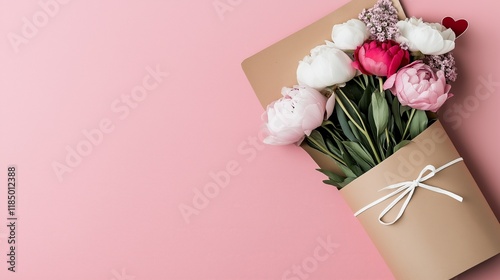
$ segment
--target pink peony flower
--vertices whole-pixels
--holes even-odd
[[[285,145],[294,143],[299,144],[302,142],[306,135],[309,136],[311,132],[322,124],[323,120],[328,118],[332,114],[335,100],[334,94],[328,99],[315,89],[305,86],[296,86],[292,88],[283,88],[282,93],[283,97],[267,106],[267,111],[263,114],[263,118],[266,123],[267,136],[262,142],[273,145]]]
[[[402,68],[395,74],[389,77],[384,84],[384,89],[390,89],[393,94],[397,97],[401,104],[416,109],[436,112],[444,103],[448,99],[454,95],[450,93],[451,85],[447,84],[444,72],[441,70],[435,71],[429,66],[418,60]]]
[[[390,76],[395,73],[401,67],[408,64],[410,60],[409,51],[401,49],[400,45],[394,41],[390,40],[385,42],[373,41],[369,41],[357,48],[354,54],[355,61],[351,65],[360,71],[364,74],[380,76],[381,77]]]

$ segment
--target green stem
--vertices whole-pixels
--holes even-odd
[[[385,97],[385,92],[383,88],[383,80],[380,76],[379,79],[378,77],[379,81],[380,90],[382,97]],[[387,126],[385,130],[387,146],[389,146],[389,138]]]
[[[364,132],[363,133],[363,134],[367,139],[369,143],[370,147],[372,150],[378,163],[382,162],[382,161],[379,156],[377,151],[373,144],[373,142],[372,142],[370,137],[366,131]]]
[[[364,129],[359,126],[359,124],[355,121],[354,120],[347,110],[342,102],[338,96],[337,95],[335,96],[336,102],[342,109],[346,115],[360,131],[364,131]]]
[[[333,138],[340,142],[344,141],[341,139],[336,135],[335,134],[335,133],[325,126],[322,126],[322,128],[324,128],[332,137]]]
[[[345,106],[337,95],[334,97],[336,98],[336,102],[339,104],[346,115],[360,131],[365,137],[369,143],[371,149],[378,163],[382,162],[375,147],[361,118],[356,109],[355,111],[356,113],[363,126],[363,128],[362,128],[357,124],[349,113],[346,109]],[[339,92],[344,95],[344,96],[348,102],[350,102],[349,101],[343,92],[339,88]]]
[[[332,153],[325,147],[322,146],[316,141],[311,137],[307,136],[308,141],[312,142],[321,152],[331,157],[336,161],[344,165],[346,165],[344,161]]]
[[[384,96],[383,82],[382,78],[379,77],[378,79],[379,79],[380,92],[383,98]]]
[[[390,143],[388,129],[387,128],[385,129],[386,139],[387,147],[389,147]]]
[[[411,112],[409,119],[409,121],[408,121],[402,136],[402,140],[405,140],[405,137],[408,130],[410,126],[412,120],[415,114],[416,110],[417,109],[412,109]]]
[[[342,93],[342,94],[349,104],[351,108],[355,108],[355,107],[352,103],[347,97],[345,93],[339,88],[340,93]],[[363,126],[363,129],[366,130],[366,128],[358,111],[358,110],[353,109],[355,110],[353,111],[355,111],[356,115],[360,121]]]
[[[372,75],[367,76],[369,77],[371,84],[371,85],[375,85],[374,78],[373,77],[375,76]]]
[[[332,138],[336,138],[336,136],[326,125],[322,125],[322,128],[326,130],[332,137]]]
[[[356,77],[357,78],[353,79],[363,90],[366,90],[366,87],[363,83],[361,79],[361,78],[358,77],[360,76]]]

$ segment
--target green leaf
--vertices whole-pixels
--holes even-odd
[[[367,87],[369,85],[369,81],[368,76],[369,75],[363,74],[362,75],[364,82],[364,83]]]
[[[403,116],[404,113],[410,111],[412,108],[408,106],[405,106],[401,105],[400,110],[400,116]]]
[[[361,139],[360,133],[357,127],[355,126],[353,122],[349,121],[348,120],[348,124],[356,139]]]
[[[385,132],[381,134],[379,138],[379,142],[380,144],[378,145],[379,149],[379,154],[381,157],[381,161],[385,160],[386,151],[389,149],[391,142],[390,144],[390,140],[388,137],[388,133]],[[391,150],[392,152],[392,149]]]
[[[318,131],[316,130],[312,130],[311,135],[310,133],[309,138],[312,138],[315,142],[311,142],[312,145],[316,146],[316,143],[317,143],[323,147],[326,147],[326,145],[323,138],[322,134]]]
[[[345,177],[341,176],[332,172],[328,170],[320,169],[315,169],[318,171],[322,173],[328,177],[328,179],[327,180],[323,180],[323,183],[337,187],[337,189],[340,189],[344,187],[351,182],[357,178],[357,176],[353,174],[350,174],[353,176]]]
[[[386,147],[385,158],[387,158],[393,154],[394,152],[394,147],[397,143],[397,142],[392,132],[394,128],[388,131],[389,139],[389,145]],[[394,127],[394,124],[393,125]]]
[[[341,182],[340,182],[333,180],[323,180],[323,183],[337,187],[338,190],[342,189],[344,187],[356,179],[356,177],[347,177]]]
[[[359,144],[355,142],[351,142],[345,141],[343,143],[349,153],[360,167],[366,172],[370,169],[375,166],[375,163],[373,159],[369,153]]]
[[[352,142],[348,144],[347,143],[347,147],[352,149],[353,150],[359,155],[363,158],[363,160],[370,164],[370,165],[375,166],[375,162],[373,158],[370,154],[365,147],[361,146],[359,143],[355,143]],[[344,145],[346,145],[345,142]]]
[[[346,186],[357,178],[353,177],[348,177],[342,182],[338,183],[335,185],[337,188],[339,190]],[[329,181],[327,180],[326,180],[322,182],[324,182],[327,183],[325,181]]]
[[[327,147],[323,138],[323,136],[319,131],[315,130],[313,130],[310,135],[305,138],[306,142],[311,148],[315,149],[324,154],[330,156],[330,152]]]
[[[331,171],[323,169],[315,169],[318,171],[322,173],[328,177],[331,180],[338,182],[343,182],[345,178],[345,177],[339,175],[334,173]]]
[[[374,115],[373,110],[373,106],[369,106],[368,115],[368,125],[369,123],[368,130],[369,130],[368,133],[370,133],[372,135],[376,135],[377,133],[377,131],[373,115]],[[372,137],[372,139],[379,139],[376,137]]]
[[[426,129],[428,125],[428,119],[425,111],[421,110],[416,110],[415,114],[410,124],[410,134],[412,138],[413,139]]]
[[[378,84],[375,83],[374,76],[372,75],[367,76],[369,77],[370,81],[370,85],[375,88],[378,88]]]
[[[357,177],[361,176],[367,171],[363,171],[361,167],[356,165],[350,167],[354,174],[356,174]]]
[[[357,107],[357,103],[350,99],[349,100],[348,96],[344,93],[343,88],[338,90],[336,93],[338,98],[344,107],[343,109],[339,103],[339,107],[345,111],[346,116],[350,116],[350,120],[354,122],[360,126],[362,126],[362,121],[358,115],[359,113],[359,108]],[[337,103],[336,106],[334,107],[337,107]]]
[[[327,149],[332,153],[337,156],[337,157],[342,158],[342,154],[339,148],[333,143],[332,139],[328,138],[325,139]]]
[[[364,92],[362,88],[354,81],[350,81],[346,83],[346,84],[342,89],[348,99],[353,101],[353,102],[357,104],[360,100],[362,97]]]
[[[347,177],[340,185],[341,188],[345,187],[347,185],[356,179],[358,177]]]
[[[387,129],[390,134],[392,134],[391,136],[393,137],[393,135],[392,133],[395,129],[395,122],[394,118],[395,119],[393,115],[391,113],[389,116],[388,126],[387,124]]]
[[[399,133],[401,136],[403,133],[403,126],[401,118],[400,110],[400,106],[401,106],[398,99],[396,98],[394,98],[392,104],[392,113],[397,129],[398,127]]]
[[[400,149],[410,143],[412,142],[409,140],[403,140],[395,146],[393,150],[393,153],[395,153]]]
[[[368,110],[368,108],[371,102],[371,95],[373,91],[373,88],[369,87],[367,87],[364,92],[362,97],[358,104],[359,109],[363,112],[367,112]]]
[[[331,180],[323,180],[322,182],[325,184],[334,186],[339,190],[343,187],[345,187],[341,185],[341,183]]]
[[[394,150],[394,146],[392,143],[387,150],[385,154],[385,159],[386,159],[391,156],[394,153],[393,148]]]
[[[372,100],[371,104],[372,108],[373,118],[376,128],[377,134],[377,136],[379,136],[383,133],[387,126],[389,117],[389,108],[386,100],[384,96],[381,96],[381,92],[377,91],[372,94]]]
[[[335,108],[336,114],[341,127],[343,132],[350,141],[357,141],[356,137],[355,137],[350,128],[347,121],[347,117],[341,107],[336,105]]]
[[[397,99],[392,93],[390,90],[384,90],[386,100],[388,101],[388,104],[392,104],[393,100],[394,99],[396,98]]]
[[[322,126],[330,125],[335,126],[333,122],[329,120],[325,120],[324,122],[323,120]]]
[[[360,176],[364,173],[361,168],[360,168],[352,157],[347,151],[345,147],[342,146],[343,153],[343,157],[342,158],[346,164],[348,166],[339,165],[340,168],[344,174],[348,177],[355,177]]]
[[[363,172],[359,167],[355,165],[351,165],[348,167],[343,165],[339,165],[340,169],[348,177],[355,177],[360,176],[364,173]]]

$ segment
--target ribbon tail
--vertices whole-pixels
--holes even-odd
[[[423,183],[419,183],[420,187],[427,189],[434,192],[446,195],[460,202],[463,202],[463,197],[460,196],[454,193],[447,190],[432,186]]]
[[[399,196],[380,213],[379,218],[379,222],[384,225],[391,225],[398,221],[401,217],[405,211],[413,195],[415,190],[414,186],[410,187],[409,187]],[[408,193],[408,197],[407,197],[398,214],[394,219],[393,221],[389,222],[384,222],[382,219],[396,204],[404,198]]]
[[[368,209],[397,194],[406,189],[406,186],[403,186],[398,189],[387,195],[376,200],[357,211],[354,215],[355,216],[357,216]]]

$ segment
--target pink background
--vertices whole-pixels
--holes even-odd
[[[339,7],[347,1],[225,0],[170,1],[160,0],[125,1],[63,0],[45,23],[38,0],[0,1],[0,85],[2,100],[0,104],[0,183],[0,279],[70,279],[74,280],[171,279],[245,279],[392,279],[392,275],[372,244],[335,189],[321,184],[323,176],[314,170],[315,165],[305,152],[295,147],[265,147],[255,140],[259,133],[261,108],[240,67],[241,61]],[[477,1],[463,9],[454,0],[403,1],[408,15],[423,16],[429,21],[438,21],[445,16],[469,19],[472,28],[459,40],[456,54],[460,70],[460,81],[454,87],[455,96],[443,111],[451,110],[443,122],[499,218],[500,214],[500,174],[498,170],[498,114],[500,70],[494,62],[500,45],[496,37],[500,19],[485,0]],[[18,167],[18,245],[16,273],[7,272],[6,182],[7,168],[11,163]],[[89,148],[82,130],[95,131],[102,120],[114,129],[98,137],[86,156],[59,180],[53,168],[54,161],[64,165],[68,149]],[[206,201],[198,200],[200,208],[183,217],[180,208],[192,207],[196,192],[214,186],[212,172],[222,174],[227,169],[232,172],[226,185]],[[158,79],[160,83],[128,107],[121,101],[146,80],[153,85],[146,68],[158,67],[169,76]],[[500,260],[498,256],[461,275],[457,279],[492,279],[500,275]],[[22,37],[23,16],[33,23],[33,15],[41,26],[20,43],[17,54],[8,37],[14,33]],[[476,90],[490,75],[495,85]],[[287,271],[304,264],[301,277]],[[218,13],[213,4],[225,5],[225,13]],[[328,252],[320,245],[327,241],[331,243]]]

